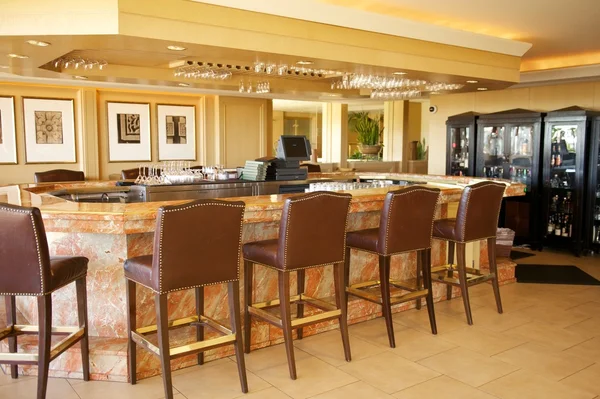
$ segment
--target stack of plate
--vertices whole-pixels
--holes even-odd
[[[241,178],[244,180],[257,181],[265,181],[268,163],[259,161],[246,161],[245,165],[243,169],[242,176]]]

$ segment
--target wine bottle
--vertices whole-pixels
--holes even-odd
[[[548,220],[547,233],[549,235],[553,234],[555,225],[554,227],[553,215],[550,215]]]
[[[557,220],[555,224],[555,228],[554,232],[555,236],[561,236],[562,234],[562,228],[560,214],[557,214]]]
[[[570,223],[568,215],[564,215],[564,222],[562,234],[562,237],[570,237],[570,232],[569,234],[570,227]]]

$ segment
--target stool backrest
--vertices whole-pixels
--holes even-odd
[[[304,163],[299,166],[307,168],[307,172],[310,173],[319,173],[321,172],[321,168],[320,165],[316,164],[306,163]]]
[[[30,208],[4,204],[0,204],[0,295],[41,295],[45,293],[46,283],[50,276],[50,262],[48,246],[42,217],[38,208]]]
[[[292,270],[302,268],[343,262],[345,255],[346,227],[351,198],[350,194],[326,192],[316,192],[287,199],[284,204],[279,233],[277,262],[282,269]]]
[[[407,188],[387,193],[382,211],[377,244],[377,251],[381,254],[387,255],[404,252],[430,248],[435,214],[441,190],[417,186]]]
[[[456,234],[457,240],[462,242],[495,237],[496,233],[502,200],[506,186],[505,184],[487,181],[465,187],[461,196],[456,219]]]
[[[181,205],[160,207],[158,211],[154,242],[152,274],[153,286],[159,288],[159,292],[168,292],[186,288],[239,280],[239,272],[242,228],[245,205],[242,201],[199,200]]]
[[[34,177],[35,183],[54,182],[82,181],[84,181],[85,177],[84,172],[80,171],[67,170],[63,169],[56,169],[43,172],[35,172]]]

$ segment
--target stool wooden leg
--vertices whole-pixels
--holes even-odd
[[[239,377],[243,394],[248,392],[248,387],[245,364],[243,344],[242,337],[240,333],[241,331],[239,287],[239,281],[228,282],[228,293],[231,328],[232,332],[236,335],[235,348]]]
[[[495,276],[492,281],[492,285],[494,292],[498,313],[503,313],[503,310],[501,301],[499,285],[498,278],[498,272],[496,258],[496,238],[487,238],[488,253],[488,257],[490,270]]]
[[[473,324],[472,316],[468,291],[467,277],[466,268],[466,244],[462,243],[457,243],[457,249],[458,265],[457,265],[459,276],[461,293],[463,300],[467,321],[469,325]]]
[[[455,245],[456,244],[452,241],[448,241],[448,264],[451,265],[454,263]],[[447,300],[450,300],[452,297],[452,292],[453,286],[448,284],[447,287]],[[452,278],[453,276],[453,272],[452,270],[448,270],[448,274],[447,272],[448,277]]]
[[[422,263],[423,262],[422,255],[423,250],[419,250],[418,252],[417,250],[417,260],[416,258],[417,263],[416,280],[417,289],[421,289],[422,287],[423,282],[424,278],[422,278],[423,271],[424,269]],[[416,309],[419,310],[421,309],[422,302],[420,297],[416,301]]]
[[[5,298],[5,305],[6,311],[7,325],[10,327],[17,324],[16,315],[16,303],[15,296],[10,296],[6,295]],[[17,353],[17,337],[15,336],[13,337],[9,337],[8,340],[9,353]],[[18,378],[18,365],[10,365],[11,377],[14,379]]]
[[[199,322],[196,326],[196,338],[198,342],[204,340],[204,327],[201,322],[201,317],[204,312],[204,287],[195,287],[196,312]],[[197,355],[198,366],[204,364],[204,353],[200,351]]]
[[[251,316],[248,310],[250,306],[252,306],[253,301],[252,297],[253,283],[253,268],[254,266],[252,262],[244,260],[244,353],[250,353],[251,343]]]
[[[90,368],[89,357],[88,321],[87,306],[87,295],[86,276],[76,280],[77,303],[79,327],[84,329],[84,332],[80,342],[81,344],[82,368],[84,381],[89,381]]]
[[[342,263],[334,264],[334,280],[336,303],[337,307],[341,310],[341,315],[339,320],[342,339],[346,361],[351,361],[351,355],[347,319],[347,295],[345,289],[345,282],[344,284],[345,277],[344,273],[345,269],[345,265]]]
[[[164,390],[166,399],[173,399],[172,381],[171,376],[170,357],[168,319],[167,294],[156,294],[155,299],[156,313],[157,319],[159,355],[161,364]]]
[[[128,279],[126,281],[126,292],[128,315],[127,314],[128,334],[128,357],[129,375],[131,384],[135,385],[137,381],[136,348],[136,344],[132,338],[131,332],[136,330],[136,283]]]
[[[348,302],[349,296],[346,291],[349,286],[350,267],[351,253],[351,249],[350,247],[346,247],[345,252],[344,273],[344,289],[345,293],[346,311],[348,307]]]
[[[297,269],[297,294],[299,295],[304,293],[305,287],[305,269]],[[301,301],[297,303],[297,318],[302,318],[304,315],[304,305]],[[297,328],[297,335],[298,339],[303,339],[303,328]]]
[[[295,362],[293,342],[291,322],[290,299],[290,285],[289,272],[279,271],[278,276],[280,307],[282,326],[288,362],[290,377],[294,380],[297,378]]]
[[[427,307],[430,323],[432,334],[437,334],[437,329],[434,309],[433,292],[432,287],[431,264],[431,249],[427,249],[425,250],[419,251],[422,258],[423,272],[424,287],[428,290],[428,294],[426,298]]]
[[[48,379],[48,375],[50,359],[51,340],[52,320],[52,305],[51,294],[37,296],[38,308],[39,338],[38,357],[38,374],[37,399],[45,399],[46,395]]]
[[[395,348],[395,342],[393,326],[391,306],[390,287],[389,278],[390,280],[390,256],[386,256],[380,255],[379,258],[380,283],[382,299],[382,311],[386,324],[390,347]]]

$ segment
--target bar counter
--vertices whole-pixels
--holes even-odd
[[[91,379],[102,380],[127,381],[126,299],[123,263],[126,258],[152,253],[152,243],[157,209],[162,205],[183,203],[187,201],[135,203],[93,203],[73,202],[48,194],[61,189],[114,187],[115,182],[87,182],[83,183],[57,183],[0,187],[0,202],[39,207],[43,216],[51,255],[81,255],[90,258],[87,281],[91,371]],[[284,199],[295,194],[230,198],[246,202],[242,242],[276,238]],[[482,180],[474,178],[399,174],[310,173],[310,179],[326,179],[385,178],[424,182],[442,190],[441,200],[435,218],[447,217],[449,203],[458,201],[464,185]],[[348,231],[377,227],[385,193],[401,187],[390,187],[349,191],[353,195],[348,225]],[[77,325],[74,286],[68,286],[53,294],[53,325]],[[307,271],[306,294],[318,298],[333,298],[333,268],[312,268]],[[226,286],[207,286],[205,290],[205,314],[228,324]],[[377,256],[363,252],[352,252],[350,283],[372,279],[378,275]],[[50,364],[50,376],[81,378],[81,363],[78,344]],[[276,272],[257,266],[254,273],[255,301],[264,301],[277,297]],[[268,346],[284,341],[281,331],[261,322],[252,321],[252,349]],[[169,299],[169,318],[179,318],[193,314],[195,304],[192,290],[170,294]],[[348,309],[350,324],[381,316],[379,306],[352,297]],[[139,287],[137,326],[154,324],[154,300],[150,291]],[[405,279],[414,278],[416,259],[415,253],[392,257],[392,278]],[[145,351],[138,351],[138,379],[160,374],[160,362]],[[32,297],[17,297],[19,323],[37,322],[36,300]],[[500,259],[498,264],[500,283],[514,282],[514,264],[507,259]],[[171,344],[182,344],[195,338],[195,328],[182,328],[171,334]],[[432,250],[432,265],[446,264],[446,244],[434,240]],[[36,337],[19,337],[19,350],[32,351],[36,345]],[[335,328],[336,324],[326,323],[305,328],[305,336]],[[504,196],[524,195],[524,185],[509,182]],[[179,358],[171,363],[174,369],[196,364],[196,356]],[[229,356],[232,348],[224,347],[205,354],[207,360]],[[434,297],[436,301],[445,299],[445,286],[434,283]],[[410,302],[393,308],[397,312],[414,307],[414,303]],[[36,374],[36,367],[22,367],[24,374]],[[482,245],[482,260],[486,258],[487,249]],[[296,286],[294,273],[290,286]]]

